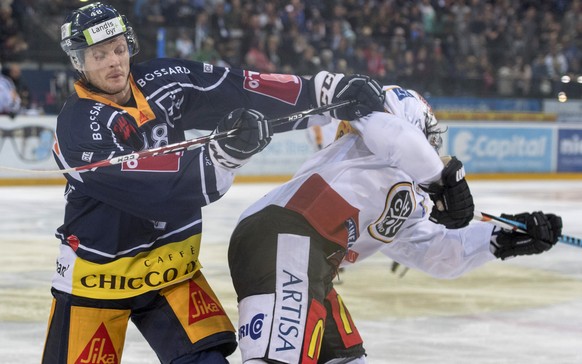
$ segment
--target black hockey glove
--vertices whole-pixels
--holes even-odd
[[[523,213],[515,215],[502,214],[501,217],[510,220],[519,222],[526,225],[527,234],[517,232],[495,227],[491,237],[491,243],[494,249],[493,252],[496,257],[503,260],[510,257],[525,255],[539,254],[552,248],[557,243],[562,230],[562,218],[553,214],[547,214],[540,211],[531,213]]]
[[[210,142],[211,157],[216,162],[228,168],[237,168],[241,166],[253,155],[261,151],[268,145],[271,140],[272,132],[267,121],[261,113],[255,110],[239,108],[234,110],[225,116],[218,124],[215,132],[222,132],[235,129],[239,130],[233,136]]]
[[[447,162],[441,174],[441,180],[437,182],[432,183],[427,187],[421,186],[429,195],[434,204],[429,219],[436,223],[444,225],[449,229],[457,229],[467,226],[473,218],[474,212],[474,204],[471,192],[465,178],[465,172],[462,162],[454,157],[443,157],[443,161]]]
[[[374,111],[384,111],[384,99],[385,95],[380,85],[374,80],[368,76],[359,74],[347,76],[340,74],[336,74],[325,71],[321,71],[311,79],[311,85],[316,102],[318,107],[346,100],[357,100],[359,103],[336,109],[331,111],[331,116],[338,119],[350,121],[364,116]]]

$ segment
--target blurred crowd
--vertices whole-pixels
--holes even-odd
[[[141,58],[155,57],[159,30],[165,29],[165,55],[251,69],[262,72],[276,72],[309,75],[323,69],[337,72],[369,74],[385,84],[399,84],[436,96],[523,97],[552,97],[569,87],[573,97],[582,98],[582,19],[582,0],[304,0],[147,0],[107,1],[127,15],[134,25],[141,44]],[[42,15],[44,24],[61,24],[64,14],[83,3],[71,0],[0,0],[1,61],[28,59],[34,52],[29,51],[30,35],[25,23]],[[52,51],[59,52],[58,33],[53,35]],[[33,26],[33,34],[42,30]]]

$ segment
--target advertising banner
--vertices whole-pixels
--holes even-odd
[[[558,140],[557,147],[558,145],[557,158],[557,172],[578,172],[582,171],[582,128],[567,128],[565,129],[560,129],[558,135]]]
[[[442,155],[456,155],[464,164],[468,173],[531,173],[582,172],[582,127],[571,123],[525,122],[486,122],[472,121],[452,122],[441,122],[448,130],[443,139]],[[56,122],[56,116],[19,116],[13,119],[0,115],[0,166],[31,170],[58,170],[51,153]],[[275,135],[270,144],[264,151],[254,156],[250,162],[237,171],[237,176],[249,176],[255,179],[274,177],[290,177],[295,173],[304,161],[317,150],[307,130],[298,130]],[[35,174],[0,170],[0,181],[17,180],[35,180],[39,183],[49,180],[64,180],[61,174]],[[195,138],[208,132],[187,132],[187,138]]]
[[[302,163],[312,155],[315,151],[314,147],[309,143],[307,130],[298,130],[274,135],[270,144],[260,153],[254,155],[248,163],[242,167],[237,174],[244,176],[258,176],[263,175],[267,176],[271,175],[278,176],[291,176],[298,170]]]
[[[52,150],[56,121],[56,116],[18,116],[13,119],[6,116],[0,116],[0,165],[7,167],[31,170],[53,170],[58,168],[52,157]],[[39,174],[0,171],[0,178],[8,177],[29,178],[39,178]],[[41,176],[47,178],[63,179],[62,175]]]
[[[431,97],[426,99],[435,111],[445,110],[448,111],[463,111],[480,112],[497,111],[520,112],[542,112],[542,102],[537,99],[515,99],[493,98],[463,97]]]
[[[513,173],[552,172],[552,140],[554,132],[552,126],[540,126],[536,124],[513,126],[487,123],[486,125],[465,124],[461,125],[449,124],[448,135],[446,140],[448,153],[456,156],[463,162],[468,173],[499,173],[508,172]]]

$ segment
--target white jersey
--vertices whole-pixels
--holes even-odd
[[[277,205],[301,213],[320,234],[328,239],[349,248],[342,264],[346,266],[357,262],[379,251],[405,266],[418,269],[436,277],[453,278],[496,258],[490,251],[490,238],[493,226],[486,223],[475,222],[462,229],[449,230],[428,220],[431,202],[427,194],[418,187],[417,183],[425,183],[439,179],[442,166],[438,154],[431,148],[422,132],[407,121],[390,114],[376,112],[350,124],[355,129],[316,154],[305,163],[290,181],[272,191],[247,209],[241,216],[241,220],[269,205]]]

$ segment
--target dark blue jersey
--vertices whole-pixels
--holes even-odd
[[[221,197],[231,185],[234,177],[233,171],[213,165],[205,145],[195,150],[144,159],[127,163],[67,174],[65,221],[56,232],[62,243],[53,285],[58,289],[82,296],[98,298],[117,298],[133,296],[152,289],[158,289],[192,275],[199,267],[197,260],[202,222],[201,208]],[[207,134],[214,130],[219,120],[233,109],[241,107],[259,110],[269,118],[280,116],[309,108],[315,104],[306,79],[291,75],[264,74],[175,59],[158,59],[131,66],[130,81],[133,95],[130,106],[118,105],[94,93],[80,83],[75,84],[76,93],[69,98],[57,119],[55,158],[61,168],[70,168],[138,151],[183,141],[185,130],[195,129]],[[295,124],[279,127],[277,132],[306,127],[306,119]]]

